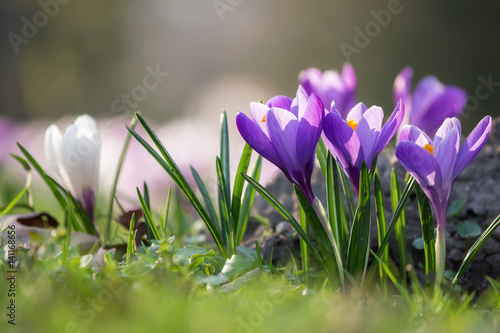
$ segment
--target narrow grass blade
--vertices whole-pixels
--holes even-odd
[[[230,210],[230,206],[228,194],[228,190],[226,187],[223,168],[220,159],[216,156],[216,167],[218,179],[219,199],[219,208],[221,212],[221,229],[225,243],[225,245],[231,255],[235,253],[235,246],[233,247],[234,242],[232,242],[232,235],[234,235],[234,227],[232,222],[232,218]]]
[[[148,187],[146,182],[144,182],[143,185],[144,201],[148,211],[151,212],[151,208],[149,196],[149,192]],[[146,225],[146,232],[147,238],[148,240],[152,240],[153,238],[159,239],[159,232],[158,234],[158,238],[156,238],[156,236],[153,232],[150,224],[148,222]]]
[[[436,257],[435,248],[435,242],[434,227],[433,223],[431,207],[429,199],[423,194],[419,186],[416,186],[415,190],[417,198],[423,238],[424,244],[425,266],[426,279],[428,283],[431,283],[430,279],[435,273],[435,261]]]
[[[160,238],[158,230],[152,216],[149,208],[145,200],[138,187],[136,188],[139,200],[147,223],[151,229],[153,235],[156,240],[159,240]]]
[[[330,276],[330,273],[323,259],[319,254],[316,249],[311,242],[300,225],[292,215],[287,211],[285,207],[268,192],[263,186],[258,183],[248,175],[242,175],[245,179],[269,204],[275,208],[277,212],[281,214],[283,218],[288,221],[297,232],[300,237],[305,241],[311,251],[311,252],[327,276]]]
[[[383,196],[382,192],[379,178],[378,173],[375,173],[374,178],[374,188],[375,206],[377,219],[378,239],[379,248],[386,233],[386,223],[385,212],[383,202]],[[382,265],[380,267],[380,279],[386,293],[387,290],[387,275]],[[387,264],[389,259],[389,249],[385,248],[381,255],[380,260],[382,264]]]
[[[50,177],[49,177],[43,169],[33,157],[21,144],[17,143],[17,145],[27,160],[39,174],[47,185],[63,210],[66,207],[67,203],[63,196],[57,188],[56,184],[59,185]]]
[[[236,227],[239,223],[239,219],[241,204],[241,202],[245,181],[242,175],[247,173],[251,158],[252,154],[252,148],[247,144],[245,144],[239,163],[237,171],[235,178],[232,198],[231,203],[231,207],[232,215],[235,219]]]
[[[215,225],[216,221],[211,220],[209,215],[203,207],[201,203],[195,195],[184,176],[167,151],[159,139],[141,115],[136,113],[137,118],[162,155],[163,158],[139,135],[135,131],[128,128],[129,131],[134,137],[153,157],[168,174],[191,203],[202,219],[205,223],[215,242],[220,252],[223,256],[227,257],[227,253],[220,233]]]
[[[399,219],[399,223],[396,224],[395,232],[398,246],[398,250],[400,262],[400,268],[402,279],[403,285],[406,285],[406,262],[407,264],[406,255],[407,251],[406,242],[405,221],[405,210],[403,209],[400,215]],[[401,192],[398,180],[394,168],[391,174],[391,191],[392,207],[394,213],[400,200],[401,196]]]
[[[371,217],[370,216],[370,188],[368,171],[365,163],[363,161],[360,177],[358,208],[357,208],[352,226],[349,242],[347,261],[346,267],[349,272],[356,278],[360,276],[364,277],[364,273],[366,266],[369,252],[370,228]]]
[[[384,270],[386,274],[399,291],[405,300],[407,305],[408,304],[412,304],[412,299],[409,294],[406,287],[397,281],[396,277],[393,274],[386,263],[382,262],[380,258],[373,251],[372,253],[375,258],[375,259],[381,266]]]
[[[160,218],[162,235],[165,237],[169,236],[168,235],[167,231],[168,227],[168,215],[170,206],[171,192],[171,188],[169,187],[164,214],[162,217],[160,213]]]
[[[384,251],[389,241],[389,239],[397,224],[401,213],[404,208],[409,197],[412,191],[415,186],[416,182],[415,178],[410,177],[407,182],[400,199],[391,219],[385,235],[377,251],[376,255],[380,258]],[[378,262],[374,262],[370,269],[369,275],[370,279],[373,275],[378,265]]]
[[[255,244],[257,256],[257,260],[260,274],[262,275],[264,274],[264,270],[263,266],[262,257],[259,244],[257,240],[256,239]]]
[[[115,194],[116,196],[116,190],[119,178],[126,155],[131,139],[131,134],[127,132],[120,155],[116,169],[115,174],[112,185],[110,191],[108,202],[107,216],[106,223],[106,229],[104,237],[105,242],[109,241],[111,236],[111,227]],[[136,126],[138,121],[135,116],[130,123],[130,129],[134,130]]]
[[[240,244],[242,240],[247,226],[254,200],[256,192],[254,187],[247,185],[243,196],[242,203],[238,220],[238,224],[236,225],[237,231],[236,230],[237,240],[237,244]],[[262,163],[262,157],[259,155],[256,160],[254,167],[251,173],[251,178],[258,182],[260,178],[260,175]]]
[[[320,167],[325,178],[326,180],[327,176],[327,156],[330,154],[327,149],[321,137],[316,148],[316,153],[320,166]]]
[[[330,152],[328,153],[327,162],[327,174],[326,178],[327,188],[327,197],[329,222],[333,231],[334,237],[340,254],[340,258],[342,258],[342,264],[345,264],[344,259],[346,256],[344,252],[345,248],[346,230],[348,230],[342,199],[340,188],[340,181],[336,162]]]
[[[218,221],[218,220],[212,200],[207,190],[206,186],[199,175],[197,171],[191,166],[190,165],[191,172],[201,194],[204,202],[205,204],[206,210],[212,221]],[[215,225],[219,233],[220,233],[220,229],[217,223],[213,224]]]
[[[477,240],[472,246],[467,253],[462,263],[453,280],[452,284],[453,288],[457,283],[460,277],[468,266],[478,251],[482,246],[487,239],[491,236],[498,226],[500,226],[500,214],[489,226]]]
[[[339,164],[337,164],[337,169],[340,176],[342,186],[347,203],[348,212],[348,216],[347,221],[352,221],[354,218],[354,196],[352,191],[351,184],[347,176]]]
[[[25,187],[13,200],[4,208],[0,214],[0,218],[4,216],[10,212],[16,205],[19,201],[28,191],[30,187],[28,186],[29,187]]]
[[[130,222],[129,234],[127,246],[126,260],[126,264],[129,265],[130,261],[131,258],[134,252],[135,244],[136,231],[134,231],[135,225],[135,213],[133,213]]]
[[[227,114],[225,108],[221,114],[220,121],[221,130],[220,137],[220,163],[222,167],[222,173],[224,177],[225,183],[225,187],[227,190],[226,194],[228,199],[227,200],[228,204],[230,202],[229,199],[231,196],[230,189],[231,191],[230,182],[230,167],[229,144],[228,127],[227,118]]]
[[[305,283],[307,287],[310,287],[310,254],[309,249],[305,241],[301,239],[300,243],[302,264],[302,268],[304,272],[305,278]],[[300,223],[302,228],[305,232],[307,237],[310,238],[308,218],[302,206],[300,206]]]
[[[30,171],[31,169],[28,162],[23,158],[17,155],[10,153],[10,156],[15,159],[18,163],[20,163],[25,171]]]

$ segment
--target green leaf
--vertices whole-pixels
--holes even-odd
[[[385,211],[383,201],[383,196],[379,176],[377,172],[375,172],[374,177],[374,188],[375,206],[377,219],[378,241],[379,248],[386,233],[386,224]],[[387,264],[389,260],[389,250],[390,249],[386,248],[381,255],[380,259],[383,264]],[[386,286],[387,276],[383,267],[384,266],[380,266],[380,274],[381,280],[383,283],[385,289]]]
[[[229,204],[231,195],[230,190],[231,189],[230,184],[230,167],[229,144],[229,138],[228,131],[227,114],[225,108],[221,114],[220,121],[221,125],[220,148],[220,165],[221,163],[223,177],[225,181],[225,185],[224,185],[227,190],[227,198],[226,200]]]
[[[129,265],[131,257],[134,252],[135,247],[135,243],[136,231],[134,231],[135,223],[135,213],[133,213],[130,222],[129,235],[127,245],[126,264]]]
[[[275,208],[278,213],[280,213],[283,218],[288,221],[297,232],[300,237],[305,241],[311,252],[325,273],[329,276],[329,271],[324,261],[315,248],[303,230],[300,225],[293,216],[293,215],[288,212],[285,207],[268,192],[265,188],[248,175],[242,175],[245,179],[269,204]]]
[[[344,252],[345,246],[346,231],[348,227],[346,224],[347,221],[345,215],[340,188],[340,182],[337,165],[330,152],[329,151],[327,159],[327,173],[326,177],[327,183],[327,192],[328,214],[330,221],[329,220],[334,235],[335,241],[340,252],[340,257],[342,260],[343,265],[345,256]]]
[[[67,204],[66,200],[64,199],[64,195],[61,194],[57,187],[62,188],[57,182],[47,175],[43,169],[28,151],[18,142],[17,145],[27,160],[34,168],[40,175],[45,182],[49,187],[49,188],[55,197],[63,211]]]
[[[215,226],[216,227],[218,232],[220,233],[220,229],[217,223],[214,222],[218,221],[218,220],[212,200],[208,192],[204,183],[196,170],[191,166],[190,165],[191,172],[201,194],[207,211],[210,217],[211,221],[213,221]]]
[[[380,258],[388,243],[391,235],[398,221],[403,209],[404,208],[413,188],[415,187],[416,181],[414,177],[410,177],[406,184],[395,211],[394,212],[383,240],[379,247],[377,251],[376,256]],[[372,278],[375,270],[377,268],[378,262],[374,262],[374,263],[371,267],[369,272],[370,278]]]
[[[240,214],[241,200],[243,192],[245,181],[241,174],[246,174],[249,166],[252,153],[252,148],[247,144],[245,144],[239,163],[234,183],[233,194],[231,202],[231,207],[232,215],[235,220],[236,228],[237,229],[240,222],[239,218]],[[237,234],[236,239],[237,245],[239,243]]]
[[[227,252],[220,233],[215,225],[216,221],[212,221],[200,202],[187,182],[184,176],[163,145],[157,136],[140,114],[136,113],[136,116],[148,135],[161,153],[163,158],[139,135],[134,130],[127,128],[132,135],[155,159],[170,176],[190,202],[205,223],[215,241],[220,252],[223,256],[227,256]]]
[[[158,240],[160,239],[159,233],[148,206],[138,187],[136,187],[137,194],[147,223],[149,226],[155,239]]]
[[[500,224],[500,214],[489,226],[478,239],[473,245],[467,253],[454,279],[453,278],[452,286],[455,286],[458,280],[467,267],[470,263],[477,252],[482,246],[484,243],[493,233]]]
[[[221,212],[221,229],[225,243],[226,247],[229,251],[230,254],[234,254],[234,248],[235,246],[233,241],[234,232],[233,217],[231,216],[229,199],[228,192],[229,191],[226,187],[226,183],[225,178],[220,159],[216,156],[216,167],[218,180],[219,198],[219,208]],[[233,244],[234,246],[230,245]]]
[[[435,262],[436,258],[435,245],[435,231],[434,227],[430,202],[428,198],[423,194],[419,186],[416,186],[415,190],[417,198],[420,218],[422,231],[422,245],[424,250],[425,260],[425,266],[426,278],[428,282],[431,282],[431,275],[435,275]]]
[[[327,176],[327,157],[329,153],[321,137],[316,148],[316,155],[318,159],[320,166],[321,169],[326,180]]]
[[[365,163],[363,162],[360,176],[359,195],[358,205],[353,221],[349,243],[346,269],[352,276],[356,278],[361,275],[363,278],[367,263],[370,239],[370,187],[368,171]]]
[[[405,211],[404,208],[401,212],[399,219],[399,223],[396,224],[395,230],[399,256],[400,262],[400,267],[403,285],[407,284],[406,283],[406,266],[407,262],[406,257],[407,250],[406,239],[406,226]],[[393,213],[397,207],[401,197],[401,192],[398,180],[394,169],[392,169],[391,178],[391,193],[392,205]]]
[[[457,231],[459,235],[463,238],[471,238],[479,236],[481,233],[481,227],[474,221],[466,220],[461,222],[460,222],[457,227]]]
[[[10,210],[14,208],[15,206],[19,201],[28,191],[30,187],[30,186],[26,187],[4,208],[0,214],[0,218],[4,216],[10,212]]]
[[[461,198],[451,202],[451,203],[448,208],[447,212],[447,216],[457,216],[465,206],[466,202],[467,202],[467,198]]]
[[[253,186],[246,186],[245,192],[243,196],[242,203],[238,220],[236,235],[237,239],[237,244],[240,244],[243,238],[248,223],[256,192]],[[259,155],[256,160],[253,169],[250,176],[258,182],[260,177],[261,168],[262,162],[262,157]]]
[[[332,274],[333,270],[336,265],[334,250],[331,243],[327,233],[324,228],[313,207],[307,199],[305,195],[301,192],[299,188],[294,184],[294,189],[300,204],[305,213],[307,217],[308,222],[312,228],[325,262],[328,268],[328,271],[324,273]],[[333,277],[332,275],[328,277],[331,279]]]
[[[23,158],[17,155],[10,153],[10,156],[14,158],[17,162],[19,162],[25,171],[30,171],[31,169],[28,162]]]
[[[188,245],[183,248],[177,249],[176,249],[173,254],[172,261],[174,264],[178,264],[182,266],[189,264],[190,258],[195,255],[206,255],[210,253],[210,250],[206,250],[206,249],[193,245]]]

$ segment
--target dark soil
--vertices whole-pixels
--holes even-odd
[[[458,223],[465,220],[477,222],[483,232],[500,213],[500,117],[493,122],[493,129],[488,141],[476,158],[462,173],[455,182],[452,195],[452,201],[462,198],[468,199],[457,217],[449,216],[447,223],[446,269],[457,272],[468,250],[478,237],[465,239],[456,232]],[[265,260],[270,260],[272,255],[273,264],[283,265],[290,261],[291,256],[300,257],[299,238],[290,225],[261,197],[257,193],[253,213],[268,219],[269,225],[265,226],[251,218],[243,245],[252,247],[258,239]],[[475,291],[479,293],[489,286],[486,276],[496,279],[500,277],[500,229],[499,227],[485,243],[460,279],[459,284],[470,292]],[[406,206],[406,226],[407,248],[419,276],[423,275],[422,269],[424,256],[422,251],[411,246],[416,238],[422,237],[416,197],[413,193]],[[394,167],[402,185],[405,172],[394,156],[394,148],[388,147],[386,156],[379,156],[377,165],[381,179],[387,222],[393,213],[390,204],[390,176],[392,167]],[[297,217],[298,205],[291,184],[281,173],[266,187],[281,203]],[[325,206],[325,181],[317,166],[312,178],[314,192]],[[391,257],[398,263],[397,247],[394,236],[389,246]],[[376,221],[372,217],[372,248],[376,249],[377,245]]]

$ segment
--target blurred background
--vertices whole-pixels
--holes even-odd
[[[140,109],[147,117],[162,121],[175,119],[186,115],[209,114],[217,124],[219,111],[225,106],[230,113],[247,110],[250,101],[266,100],[274,94],[294,95],[299,71],[312,66],[322,69],[339,69],[349,59],[358,74],[358,98],[368,104],[376,104],[386,108],[392,108],[392,84],[395,76],[406,65],[413,66],[415,73],[413,84],[424,75],[435,74],[443,83],[461,86],[473,97],[480,75],[500,83],[500,38],[500,2],[383,0],[371,1],[302,1],[196,0],[106,1],[88,0],[84,2],[65,0],[17,1],[7,0],[0,3],[0,32],[2,36],[0,50],[0,109],[3,114],[16,119],[57,118],[67,114],[116,115],[112,105],[117,98],[121,100],[114,107],[127,106],[121,99],[122,94],[130,95],[135,86],[141,86],[149,68],[170,74],[144,97],[140,90],[136,90],[130,109]],[[397,3],[401,13],[392,15],[388,24],[362,48],[347,59],[340,45],[346,43],[355,47],[356,26],[364,32],[367,23],[374,20],[373,14]],[[481,101],[471,117],[475,120],[485,114],[499,114],[500,92],[492,92],[491,97]],[[35,31],[25,28],[26,20],[33,24]]]
[[[199,165],[214,161],[208,143],[217,141],[220,111],[226,106],[232,133],[235,137],[234,116],[237,111],[247,111],[250,101],[266,100],[275,94],[294,95],[297,88],[297,74],[305,68],[340,69],[345,61],[351,62],[358,76],[358,99],[368,105],[375,104],[392,111],[392,87],[395,77],[404,66],[411,65],[415,71],[413,86],[424,76],[432,74],[445,84],[453,84],[466,89],[470,97],[463,126],[465,134],[486,114],[499,115],[500,109],[500,55],[500,1],[479,1],[384,0],[370,1],[284,1],[214,0],[84,1],[59,0],[21,1],[5,0],[0,2],[0,108],[0,115],[15,121],[39,120],[40,134],[35,137],[33,129],[24,131],[32,137],[25,140],[39,146],[48,121],[59,121],[63,116],[87,113],[102,118],[119,117],[121,132],[137,110],[163,128],[166,137],[175,132],[166,148],[184,151],[193,149],[188,146],[177,147],[184,141],[204,148],[206,160],[194,154],[185,159],[190,163],[198,158]],[[375,21],[376,14],[391,8],[398,10],[361,45],[356,43],[357,34]],[[487,97],[478,98],[476,90],[479,85]],[[116,151],[119,145],[113,145],[108,151]],[[241,143],[235,143],[235,147],[241,149]]]

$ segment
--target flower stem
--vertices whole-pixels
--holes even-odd
[[[436,271],[435,288],[436,291],[439,290],[440,285],[444,278],[445,264],[446,242],[445,233],[446,235],[446,209],[441,209],[441,211],[437,211],[437,237],[435,245],[436,258],[435,267]]]

